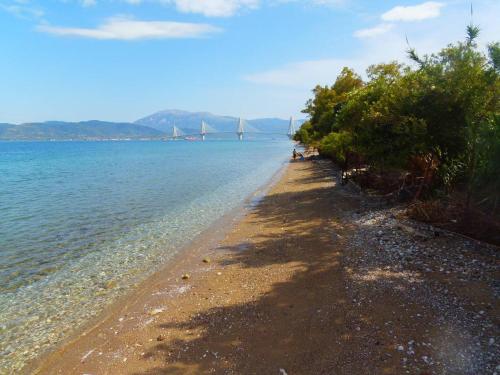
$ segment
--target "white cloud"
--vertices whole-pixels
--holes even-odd
[[[192,13],[201,14],[208,17],[229,17],[234,15],[240,10],[245,8],[252,9],[258,8],[260,4],[260,0],[151,0],[164,5],[175,5],[177,10],[183,13]],[[146,0],[122,0],[130,4],[137,5],[142,3]]]
[[[383,23],[371,28],[361,29],[356,31],[354,34],[355,37],[360,38],[369,38],[381,35],[386,33],[390,31],[394,26],[393,24]]]
[[[351,1],[352,0],[272,0],[269,2],[274,3],[288,3],[297,2],[310,3],[314,5],[325,6],[340,6],[345,5]]]
[[[166,5],[174,5],[179,12],[186,13],[192,13],[201,14],[208,17],[229,17],[234,15],[244,9],[258,9],[264,1],[260,0],[149,0],[154,2]],[[321,6],[339,6],[347,4],[350,0],[268,0],[267,3],[272,4],[277,4],[297,2],[312,3],[310,4]],[[136,5],[144,3],[147,0],[121,0],[130,4]]]
[[[21,18],[31,19],[35,18],[36,19],[41,19],[44,15],[44,11],[32,5],[26,1],[15,1],[9,4],[4,4],[0,3],[0,9]]]
[[[337,59],[333,58],[331,59],[314,60],[291,63],[279,68],[254,74],[250,74],[244,77],[245,80],[254,83],[274,86],[304,88],[308,89],[313,87],[317,84],[331,84],[342,68],[347,65],[352,65],[353,60],[345,59]]]
[[[385,34],[394,28],[394,23],[389,23],[386,21],[397,22],[404,22],[424,20],[439,17],[441,9],[444,5],[443,3],[435,2],[432,1],[412,6],[396,6],[382,15],[381,18],[384,22],[372,28],[361,29],[354,32],[354,36],[358,38],[373,38]]]
[[[258,7],[260,2],[259,0],[160,0],[164,3],[174,3],[178,11],[185,13],[196,13],[211,17],[228,17],[233,15],[241,9],[249,8],[250,9],[254,9]]]
[[[387,12],[383,14],[381,18],[385,21],[401,21],[405,22],[410,21],[418,21],[438,17],[440,14],[441,8],[444,7],[444,3],[430,1],[418,5],[412,6],[397,6],[393,8]]]
[[[46,25],[39,25],[37,28],[38,31],[61,36],[73,36],[106,40],[106,39],[123,40],[156,39],[183,38],[194,38],[221,31],[219,28],[206,24],[187,23],[160,21],[140,21],[121,17],[109,18],[105,23],[95,28],[81,28],[61,27]]]
[[[358,45],[353,52],[346,56],[334,56],[324,59],[311,59],[304,61],[297,61],[265,70],[250,73],[244,76],[244,80],[269,91],[281,91],[285,89],[293,92],[293,99],[298,105],[302,105],[310,95],[310,91],[316,84],[327,85],[332,85],[344,65],[353,68],[357,73],[364,75],[365,70],[369,65],[396,60],[409,63],[406,52],[408,46],[406,40],[407,34],[411,45],[421,55],[437,52],[448,44],[465,38],[465,29],[468,19],[467,9],[450,6],[450,11],[442,17],[433,19],[426,23],[402,23],[392,24],[391,29],[383,33],[379,33],[378,38],[365,38],[370,34],[366,31],[359,36]],[[487,2],[476,6],[474,22],[482,28],[479,38],[480,48],[485,49],[486,44],[496,40],[500,32],[500,24],[496,16],[500,10],[500,3]]]
[[[95,0],[82,0],[82,4],[84,7],[88,7],[93,6],[97,4],[97,1]]]

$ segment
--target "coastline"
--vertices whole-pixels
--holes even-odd
[[[97,315],[77,328],[65,339],[46,352],[31,361],[22,369],[22,373],[31,374],[42,373],[44,365],[53,356],[60,351],[64,351],[66,347],[78,342],[81,338],[86,336],[103,325],[120,311],[127,308],[131,302],[139,299],[156,284],[165,282],[169,285],[174,285],[179,278],[178,269],[197,271],[199,259],[212,256],[225,236],[254,208],[255,208],[271,188],[279,182],[289,165],[289,160],[283,162],[279,169],[265,182],[256,190],[251,193],[238,205],[213,222],[210,226],[177,250],[173,257],[168,259],[159,269],[134,286],[131,290],[110,303]]]
[[[263,198],[237,219],[230,220],[225,232],[210,231],[166,269],[148,280],[96,325],[43,359],[31,373],[38,374],[260,374],[309,374],[494,373],[498,368],[497,359],[500,353],[498,322],[500,304],[495,296],[498,271],[498,255],[495,248],[448,233],[408,220],[401,207],[383,207],[337,183],[331,162],[307,160],[289,164]]]

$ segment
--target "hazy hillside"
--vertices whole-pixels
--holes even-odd
[[[176,110],[166,110],[151,115],[138,120],[134,123],[118,123],[93,120],[89,121],[75,122],[52,121],[35,123],[13,124],[0,123],[0,140],[67,140],[71,139],[82,140],[117,139],[152,139],[170,136],[174,125],[181,129],[181,133],[185,135],[197,135],[200,130],[200,125],[203,119],[209,126],[210,130],[218,133],[208,138],[217,139],[232,139],[236,137],[235,133],[239,119],[235,117],[217,115],[206,112],[192,112]],[[285,137],[288,131],[289,120],[276,118],[264,118],[244,121],[247,132],[246,139],[264,139]],[[296,128],[298,128],[302,121],[296,121]]]
[[[239,118],[234,117],[217,115],[206,112],[192,112],[177,110],[164,110],[138,120],[134,123],[151,127],[170,134],[174,125],[186,133],[198,133],[201,121],[204,120],[207,124],[218,132],[227,132],[231,133],[236,131]],[[288,131],[289,123],[289,119],[269,118],[246,120],[249,129],[267,133],[281,134],[286,135]],[[298,120],[297,126],[302,122]]]
[[[0,139],[7,140],[39,140],[56,139],[60,140],[77,139],[122,139],[159,138],[165,135],[161,131],[137,124],[127,123],[120,123],[106,122],[94,120],[74,123],[68,122],[52,121],[40,123],[29,123],[17,125],[9,124],[0,124]]]

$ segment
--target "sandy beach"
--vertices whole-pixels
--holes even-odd
[[[494,373],[499,356],[498,329],[499,305],[495,295],[495,282],[498,278],[498,250],[492,247],[406,221],[398,209],[382,208],[367,198],[337,183],[333,166],[328,161],[309,161],[289,163],[278,182],[272,186],[264,198],[241,219],[231,221],[229,230],[209,234],[196,242],[165,269],[148,280],[77,337],[32,366],[29,371],[36,374],[289,374],[363,374]]]

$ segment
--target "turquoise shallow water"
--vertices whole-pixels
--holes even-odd
[[[0,142],[0,373],[11,373],[23,367],[25,363],[64,338],[81,323],[98,314],[103,308],[133,285],[147,277],[197,235],[226,213],[239,205],[252,193],[268,181],[288,158],[292,145],[287,141],[234,142],[230,141],[190,142]]]

